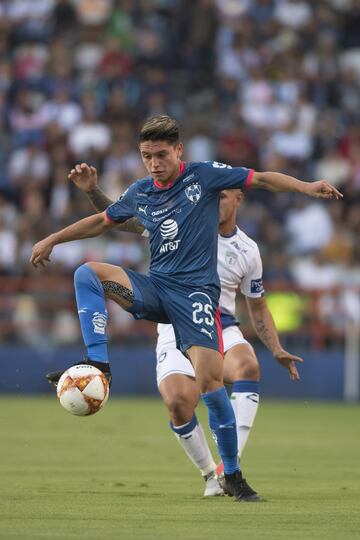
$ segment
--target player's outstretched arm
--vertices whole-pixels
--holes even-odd
[[[34,267],[40,265],[45,266],[46,262],[50,262],[50,255],[55,245],[81,239],[96,237],[109,230],[117,226],[115,223],[107,219],[105,213],[100,214],[96,214],[83,219],[57,232],[50,235],[33,246],[32,253],[30,260]]]
[[[302,363],[303,359],[288,352],[282,348],[273,318],[269,309],[265,298],[254,298],[246,297],[247,306],[253,327],[259,338],[270,351],[276,359],[281,365],[289,370],[289,375],[292,380],[299,380],[300,378],[296,365],[296,362]]]
[[[98,185],[97,170],[92,166],[90,166],[85,163],[76,165],[69,173],[68,178],[70,180],[85,194],[92,205],[97,212],[103,212],[114,202],[102,191]],[[144,228],[137,218],[133,217],[123,223],[117,225],[117,230],[134,233],[141,234],[144,232]]]
[[[337,199],[341,199],[343,196],[336,188],[326,181],[322,180],[313,182],[304,182],[293,177],[277,172],[259,172],[255,171],[249,187],[269,190],[275,192],[295,192],[302,193],[315,198]]]

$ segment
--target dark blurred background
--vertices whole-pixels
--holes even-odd
[[[114,200],[144,172],[137,147],[137,132],[145,117],[165,112],[179,119],[188,161],[213,160],[265,170],[278,170],[308,181],[325,178],[344,193],[343,201],[324,202],[287,194],[250,191],[239,214],[238,225],[260,245],[268,300],[285,346],[304,355],[303,381],[295,390],[257,343],[241,299],[237,307],[244,331],[263,359],[263,383],[267,394],[359,399],[360,255],[360,3],[356,0],[11,0],[0,1],[0,291],[0,387],[1,391],[46,390],[43,372],[58,361],[66,365],[79,359],[81,339],[73,295],[72,273],[85,260],[102,260],[146,272],[148,265],[147,241],[128,234],[114,233],[98,239],[57,246],[49,268],[34,271],[28,264],[33,242],[93,211],[88,201],[66,178],[74,163],[86,161],[97,167],[101,187]],[[128,314],[109,304],[111,319],[109,333],[122,391],[154,392],[154,362],[155,324],[134,321]],[[133,369],[144,370],[140,378]]]

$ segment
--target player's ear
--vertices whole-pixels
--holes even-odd
[[[176,149],[178,158],[180,158],[182,156],[183,152],[183,143],[181,142],[179,142]]]
[[[240,190],[237,190],[236,198],[237,202],[237,207],[240,207],[244,200],[245,196],[243,192],[239,189]]]

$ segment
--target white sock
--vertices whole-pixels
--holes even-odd
[[[249,435],[255,419],[259,403],[259,394],[256,392],[239,392],[233,391],[231,395],[231,402],[234,412],[236,420],[238,443],[238,454],[240,458],[247,442]]]
[[[183,426],[174,426],[171,422],[170,425],[178,441],[191,461],[200,471],[203,476],[215,471],[216,465],[214,461],[207,442],[202,426],[198,424],[195,415],[193,420]]]

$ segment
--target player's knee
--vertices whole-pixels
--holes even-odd
[[[93,272],[94,272],[90,264],[86,263],[77,268],[74,274],[74,282],[76,286],[87,285],[91,282],[94,277]]]
[[[194,404],[192,399],[187,394],[181,393],[177,393],[172,395],[165,399],[165,403],[168,409],[171,419],[174,421],[185,423],[189,421],[193,414],[194,408]]]
[[[241,357],[241,361],[234,363],[230,366],[226,372],[226,378],[227,382],[233,382],[237,380],[260,380],[260,367],[256,357],[250,356]]]
[[[242,364],[239,375],[239,379],[254,380],[259,380],[260,378],[260,367],[258,361],[254,358],[249,358]]]

